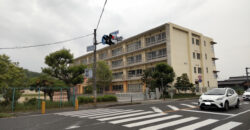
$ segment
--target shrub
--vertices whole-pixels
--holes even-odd
[[[30,98],[32,99],[28,99],[24,104],[31,105],[36,105],[37,103],[37,99],[35,98]]]
[[[94,99],[92,97],[80,96],[78,98],[78,102],[81,103],[89,103],[94,102]]]
[[[113,101],[117,101],[117,97],[112,95],[106,95],[98,97],[97,98],[97,102],[106,102]]]

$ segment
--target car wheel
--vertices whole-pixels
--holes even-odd
[[[226,101],[224,105],[224,109],[226,112],[229,108],[229,103]]]
[[[235,108],[239,108],[240,101],[238,99],[237,101],[237,105],[236,103]]]
[[[200,110],[204,110],[204,107],[200,106]]]

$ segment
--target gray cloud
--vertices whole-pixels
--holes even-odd
[[[126,38],[147,30],[167,22],[172,22],[202,33],[215,39],[218,43],[215,47],[216,57],[220,58],[217,62],[217,69],[221,71],[219,75],[219,79],[223,79],[230,76],[243,75],[245,66],[250,66],[249,55],[250,57],[250,35],[250,8],[248,8],[250,1],[246,0],[181,0],[137,0],[128,0],[124,1],[120,0],[108,0],[105,11],[102,18],[98,32],[98,41],[103,34],[119,29],[121,34]],[[54,0],[24,0],[20,1],[10,0],[0,0],[0,43],[1,47],[5,47],[40,44],[53,42],[70,38],[91,33],[96,26],[104,1],[105,0],[72,0],[68,1]],[[77,57],[86,53],[86,46],[91,45],[94,37],[88,37],[79,40],[59,45],[17,50],[0,50],[0,54],[4,53],[10,56],[13,61],[19,61],[22,67],[35,71],[41,71],[40,68],[45,66],[44,61],[44,57],[50,53],[64,47],[70,49],[76,58]]]

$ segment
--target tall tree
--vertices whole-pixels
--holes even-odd
[[[72,87],[83,82],[84,78],[83,80],[84,68],[85,70],[86,66],[81,64],[79,65],[70,65],[73,64],[73,54],[70,53],[70,50],[65,49],[61,49],[61,50],[51,53],[47,56],[45,58],[45,63],[49,66],[46,68],[42,68],[42,71],[47,74],[57,78],[60,80],[64,81],[69,87]],[[70,89],[67,90],[68,100],[70,100]]]
[[[155,82],[155,85],[158,86],[159,86],[160,90],[162,93],[163,95],[163,92],[167,86],[168,87],[170,86],[168,85],[174,81],[175,74],[173,68],[166,63],[158,63],[155,68],[155,71],[154,71],[152,76]]]
[[[63,81],[59,80],[58,79],[45,74],[40,75],[39,77],[35,77],[30,80],[31,91],[32,90],[36,90],[37,92],[40,87],[40,90],[44,92],[44,98],[46,101],[46,95],[48,94],[50,98],[51,101],[53,101],[54,92],[57,91],[61,90],[60,89],[59,87],[65,87],[66,85]]]
[[[110,83],[111,85],[112,79],[112,72],[109,67],[107,63],[104,61],[98,61],[97,64],[96,76],[97,86],[99,89],[100,91],[100,89],[105,90],[105,87],[109,87]],[[93,83],[93,79],[92,79],[87,80],[91,83],[92,81]],[[92,65],[91,68],[93,68]]]
[[[153,72],[152,68],[148,68],[144,70],[142,76],[141,81],[146,84],[146,86],[152,90],[154,89],[154,85],[153,87],[152,83],[154,79],[152,78]]]
[[[5,98],[5,101],[7,104],[11,102],[12,100],[12,88],[22,87],[26,87],[28,82],[26,81],[28,81],[23,69],[24,68],[19,67],[17,62],[11,62],[11,61],[8,56],[3,54],[4,55],[0,55],[0,93],[3,93],[3,97]],[[21,95],[20,91],[18,90],[16,90],[15,93],[15,97],[14,101],[16,102]]]

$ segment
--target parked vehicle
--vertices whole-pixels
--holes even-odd
[[[229,88],[214,88],[205,93],[201,95],[199,99],[198,104],[201,110],[208,108],[221,108],[228,111],[229,107],[234,107],[239,108],[240,101],[237,93],[233,89]]]
[[[243,94],[242,96],[243,100],[250,100],[250,88],[248,88]]]

